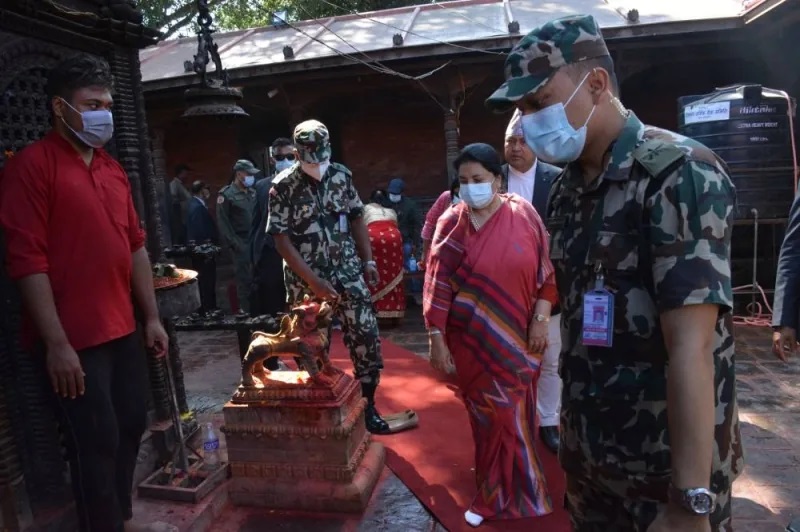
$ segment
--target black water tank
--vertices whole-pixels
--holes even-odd
[[[743,84],[716,89],[712,94],[685,96],[678,99],[679,123],[679,133],[696,140],[711,148],[727,163],[737,190],[737,218],[752,218],[751,209],[756,208],[760,219],[787,218],[794,194],[793,160],[788,112],[789,103],[781,91],[765,88],[759,85]],[[795,101],[791,98],[791,107],[793,118],[796,112]]]

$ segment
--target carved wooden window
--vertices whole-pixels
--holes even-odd
[[[23,71],[13,78],[7,86],[1,88],[0,101],[0,146],[0,169],[4,166],[6,158],[17,152],[29,144],[41,138],[50,128],[50,116],[45,89],[46,84],[47,68],[35,67]]]

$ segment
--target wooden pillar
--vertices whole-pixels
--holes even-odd
[[[444,115],[444,131],[446,147],[446,159],[448,180],[446,186],[448,187],[454,176],[453,163],[459,154],[460,148],[460,137],[458,123],[456,115],[452,110],[447,110]]]
[[[166,161],[166,155],[164,147],[165,137],[165,131],[159,127],[151,130],[150,136],[152,145],[153,175],[157,197],[159,202],[166,201],[167,195],[166,191],[168,179],[168,171]],[[167,247],[171,245],[171,237],[169,229],[168,219],[161,219],[161,243],[162,247]],[[170,209],[171,205],[167,204],[165,208]]]

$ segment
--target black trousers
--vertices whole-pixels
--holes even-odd
[[[192,258],[192,268],[198,272],[198,286],[201,302],[201,311],[209,311],[217,308],[216,295],[216,283],[217,271],[215,259],[206,260],[201,258]]]
[[[146,355],[139,332],[78,352],[85,376],[85,394],[74,399],[53,396],[57,416],[60,420],[70,466],[72,485],[81,532],[115,532],[124,530],[124,521],[132,517],[132,484],[141,437],[146,428],[148,379]],[[48,376],[46,385],[52,390]]]
[[[253,290],[251,290],[251,315],[269,314],[273,315],[285,312],[286,304],[286,293],[284,281],[283,260],[276,248],[264,245],[260,259],[253,270]]]

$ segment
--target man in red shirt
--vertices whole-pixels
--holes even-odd
[[[101,148],[113,135],[111,76],[108,64],[89,55],[79,55],[56,66],[49,74],[47,88],[54,126],[45,138],[27,147],[7,163],[0,187],[0,223],[6,236],[8,274],[18,282],[24,306],[23,344],[40,356],[55,394],[56,412],[62,420],[81,531],[98,532],[132,530],[131,490],[139,443],[146,426],[147,363],[134,317],[132,294],[144,318],[144,342],[154,356],[164,356],[169,341],[158,316],[149,258],[144,245],[144,234],[133,205],[129,183],[123,168]]]

